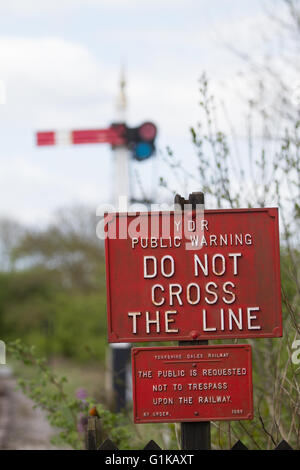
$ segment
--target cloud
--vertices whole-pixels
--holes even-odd
[[[84,46],[57,38],[42,38],[36,39],[0,37],[0,47],[1,79],[6,83],[6,105],[0,108],[0,121],[3,127],[27,127],[28,131],[36,129],[70,128],[79,126],[106,127],[114,118],[114,105],[116,98],[119,74],[118,64],[112,66],[105,58],[97,57]],[[171,55],[170,59],[164,56],[160,59],[154,59],[148,67],[143,68],[134,62],[130,64],[129,71],[128,94],[133,126],[143,119],[153,119],[157,122],[161,121],[170,132],[185,133],[187,116],[191,117],[191,107],[197,96],[197,77],[201,71],[195,66],[183,72],[178,71],[178,64]]]
[[[58,127],[107,125],[112,118],[119,73],[119,64],[109,58],[107,46],[114,37],[120,42],[120,55],[125,55],[128,66],[129,83],[128,88],[132,116],[140,119],[139,115],[147,114],[154,119],[161,118],[164,126],[177,134],[183,132],[183,125],[186,129],[197,115],[196,103],[198,98],[197,90],[198,86],[197,81],[201,74],[205,70],[225,96],[229,96],[227,89],[236,76],[238,62],[222,44],[239,44],[244,50],[248,44],[253,49],[253,32],[257,30],[259,23],[264,27],[262,12],[256,12],[251,17],[225,19],[221,17],[198,28],[195,23],[182,34],[178,34],[175,27],[147,26],[145,31],[138,25],[133,29],[125,25],[120,29],[111,25],[102,33],[105,37],[105,44],[101,51],[101,36],[99,32],[97,55],[84,45],[55,37],[42,38],[0,37],[0,79],[6,82],[7,106],[1,109],[3,120],[13,122],[25,122],[39,128],[52,128],[54,123]],[[49,2],[41,2],[16,0],[6,3],[17,8],[23,3],[32,8],[66,8],[71,5],[76,6],[84,4],[98,6],[119,4],[121,0],[102,1],[90,0],[65,0]],[[113,54],[117,47],[114,43],[110,49]],[[162,4],[170,6],[170,2],[165,0]],[[256,49],[261,53],[259,47],[257,38]],[[231,93],[230,102],[234,99]],[[140,54],[138,47],[139,43],[141,48]]]
[[[75,152],[53,152],[49,151],[46,155],[40,154],[38,159],[30,160],[29,154],[19,155],[12,155],[8,158],[1,158],[1,165],[0,180],[1,194],[6,196],[0,199],[0,215],[15,218],[20,222],[28,223],[34,221],[38,224],[48,222],[52,209],[66,205],[84,203],[95,206],[109,194],[109,179],[101,180],[101,172],[99,166],[95,161],[94,155],[83,160],[81,154],[77,160]],[[109,158],[102,163],[101,169],[104,174],[109,174]]]
[[[78,8],[86,8],[90,7],[101,8],[107,7],[114,8],[118,8],[135,9],[141,6],[141,0],[127,0],[126,2],[123,0],[50,0],[11,0],[8,2],[1,2],[0,7],[0,12],[8,12],[17,15],[28,15],[44,13],[56,14],[60,11],[66,11],[72,14]],[[158,7],[162,8],[167,7],[182,7],[182,0],[152,0],[149,5],[144,5],[143,8],[152,8]],[[190,3],[194,0],[186,0],[185,4]]]
[[[88,117],[92,118],[91,113],[97,106],[102,108],[104,116],[108,114],[114,91],[116,69],[104,63],[99,63],[92,54],[83,46],[57,38],[30,39],[2,37],[0,43],[1,80],[5,81],[7,104],[1,110],[1,116],[5,120],[28,122],[32,121],[39,126],[49,126],[55,120],[58,126],[67,124],[74,116],[74,108],[80,109],[82,121]]]

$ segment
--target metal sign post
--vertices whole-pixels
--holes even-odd
[[[205,421],[203,422],[194,422],[196,423],[184,422],[181,423],[181,450],[211,450],[211,430],[210,421]],[[197,193],[193,193],[189,195],[189,200],[185,201],[181,196],[177,194],[174,200],[174,204],[180,206],[182,210],[185,210],[185,205],[190,204],[195,211],[198,204],[205,205],[204,192],[199,192]],[[204,340],[205,341],[180,341],[179,346],[185,346],[197,344],[200,345],[208,345],[208,341]]]

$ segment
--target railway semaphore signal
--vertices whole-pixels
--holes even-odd
[[[155,140],[157,133],[157,128],[155,124],[151,122],[145,122],[137,127],[131,128],[124,123],[113,124],[109,127],[104,129],[63,130],[39,131],[36,134],[36,146],[75,145],[86,144],[94,144],[107,143],[111,145],[113,149],[117,147],[125,147],[130,151],[132,158],[138,161],[143,161],[151,157],[155,154]]]

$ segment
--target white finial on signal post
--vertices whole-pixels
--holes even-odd
[[[130,155],[129,151],[125,145],[121,146],[114,147],[115,163],[115,204],[118,209],[120,200],[125,201],[127,200],[127,205],[130,201],[130,177],[129,173]],[[127,98],[125,90],[126,86],[124,67],[122,67],[121,72],[119,85],[120,85],[119,93],[117,97],[116,108],[116,118],[118,123],[126,125]],[[127,211],[127,207],[123,207],[117,210]]]
[[[126,115],[125,117],[127,106],[127,99],[125,90],[126,86],[126,80],[125,75],[124,66],[121,67],[120,79],[119,83],[120,87],[119,94],[117,98],[117,102],[116,106],[117,110],[119,113],[118,119],[121,121],[125,121],[126,119]]]

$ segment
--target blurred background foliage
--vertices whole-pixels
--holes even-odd
[[[7,219],[0,221],[1,254],[2,252],[0,279],[0,325],[2,338],[8,341],[20,337],[29,344],[35,344],[42,355],[72,358],[81,361],[91,360],[91,355],[103,361],[105,353],[106,333],[106,312],[105,271],[103,245],[95,236],[96,219],[92,210],[78,207],[59,211],[49,226],[40,230],[28,227],[22,227]]]

